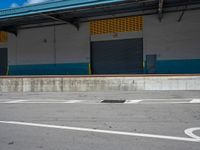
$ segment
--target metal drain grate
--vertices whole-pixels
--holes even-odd
[[[125,100],[102,100],[101,103],[125,103],[127,101]]]

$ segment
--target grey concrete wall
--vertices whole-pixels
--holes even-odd
[[[163,18],[161,22],[158,21],[157,15],[145,16],[144,17],[144,27],[143,31],[144,43],[144,56],[147,54],[157,54],[158,58],[158,59],[162,60],[179,59],[200,59],[200,40],[199,36],[200,32],[200,10],[196,10],[194,11],[186,11],[181,21],[179,22],[177,21],[181,14],[181,12],[164,14]]]
[[[200,90],[200,76],[155,76],[153,77],[71,77],[49,78],[0,78],[0,92],[76,92],[105,91],[131,91],[154,90]]]
[[[9,65],[14,65],[37,64],[43,64],[66,63],[81,62],[85,63],[89,62],[89,49],[90,51],[89,29],[88,22],[80,25],[80,31],[71,25],[64,25],[53,27],[48,27],[20,30],[18,36],[16,37],[10,33],[9,36],[8,50],[9,52]]]

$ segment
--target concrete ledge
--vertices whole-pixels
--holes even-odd
[[[186,75],[182,76],[125,76],[127,77],[119,76],[115,76],[111,77],[111,76],[106,77],[98,76],[92,77],[94,76],[76,77],[72,77],[74,76],[68,77],[63,76],[51,77],[31,77],[33,78],[27,77],[11,77],[0,78],[0,92],[82,92],[105,91],[131,91],[154,90],[200,90],[200,76],[195,76]]]

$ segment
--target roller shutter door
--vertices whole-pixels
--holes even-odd
[[[91,52],[92,72],[94,74],[133,74],[142,73],[143,71],[143,40],[144,39],[141,38],[137,39],[126,39],[122,40],[104,41],[92,42],[91,45]]]

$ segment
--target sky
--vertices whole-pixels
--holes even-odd
[[[0,9],[12,8],[21,6],[33,4],[38,3],[49,1],[50,0],[0,0]]]

